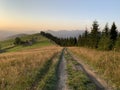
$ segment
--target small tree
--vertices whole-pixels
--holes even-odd
[[[14,44],[16,45],[20,45],[22,41],[21,40],[18,36],[17,38],[16,36]]]
[[[115,24],[115,22],[113,22],[110,32],[110,38],[112,41],[111,46],[111,48],[112,50],[115,45],[118,35],[117,28]]]
[[[108,22],[105,26],[105,27],[102,33],[102,37],[103,35],[108,36],[109,36],[109,32],[110,32],[108,25]]]

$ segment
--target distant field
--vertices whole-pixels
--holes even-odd
[[[84,60],[84,62],[91,66],[96,72],[97,73],[110,85],[111,85],[115,88],[117,88],[117,90],[120,90],[120,54],[119,52],[109,51],[99,51],[92,49],[85,48],[75,47],[70,47],[69,50],[73,52],[72,53],[79,57],[79,58],[83,58],[80,60]]]
[[[40,81],[45,78],[42,77],[44,76],[45,74],[47,79],[48,77],[48,79],[55,75],[54,73],[52,74],[51,72],[55,71],[54,70],[55,68],[54,64],[56,65],[56,63],[53,64],[53,67],[52,65],[53,62],[51,61],[53,56],[57,58],[58,59],[55,55],[61,51],[61,47],[51,46],[44,47],[46,46],[40,48],[29,50],[31,49],[27,50],[18,52],[14,52],[8,53],[0,54],[0,90],[24,90],[32,88],[36,86],[35,84],[39,83],[40,86],[38,88],[45,86]],[[54,68],[50,70],[53,70],[48,72],[49,68],[52,68],[52,67]],[[51,77],[49,76],[47,76],[47,71],[48,73],[48,75],[52,75]],[[46,79],[45,79],[43,83],[46,82]],[[49,74],[50,72],[51,74]]]

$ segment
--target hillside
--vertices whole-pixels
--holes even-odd
[[[7,51],[17,51],[26,49],[35,48],[43,46],[53,45],[53,42],[52,42],[48,39],[42,36],[38,33],[29,35],[23,34],[25,35],[21,34],[23,35],[19,34],[21,40],[24,41],[28,41],[32,39],[36,39],[35,40],[34,44],[26,46],[25,45],[21,45],[15,46],[14,43],[15,39],[13,39],[17,36],[19,35],[17,35],[16,34],[14,38],[13,37],[7,40],[1,41],[0,40],[1,49]]]

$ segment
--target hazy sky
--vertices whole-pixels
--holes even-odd
[[[56,30],[69,30],[81,29],[79,30],[85,29],[86,25],[89,29],[91,26],[93,21],[96,20],[99,22],[101,28],[103,28],[106,22],[108,22],[110,27],[113,21],[115,21],[118,28],[119,30],[120,28],[120,0],[0,0],[0,30],[43,30],[49,30],[47,29]]]

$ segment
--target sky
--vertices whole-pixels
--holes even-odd
[[[0,0],[0,30],[22,31],[37,30],[35,31],[46,30],[83,30],[87,27],[90,31],[90,29],[94,20],[97,20],[100,26],[100,29],[103,29],[106,23],[108,22],[110,28],[113,22],[117,22],[116,23],[118,30],[120,30],[120,0]]]

